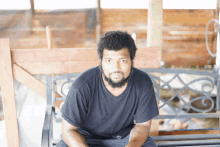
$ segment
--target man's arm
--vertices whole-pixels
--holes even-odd
[[[149,135],[151,125],[151,121],[153,120],[149,120],[149,121],[142,123],[136,123],[135,127],[131,130],[130,134],[129,143],[125,146],[128,147],[140,147],[144,144],[147,139]]]
[[[88,147],[88,146],[84,137],[79,133],[78,128],[79,127],[76,127],[70,124],[64,119],[63,118],[62,125],[62,131],[63,141],[70,147]]]

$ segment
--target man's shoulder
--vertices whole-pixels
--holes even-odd
[[[145,82],[150,82],[151,84],[151,79],[149,75],[145,72],[137,68],[134,68],[134,81],[142,83]]]
[[[79,75],[74,81],[72,85],[73,87],[74,85],[75,89],[79,89],[81,87],[85,84],[87,84],[93,82],[93,80],[97,79],[95,77],[99,75],[97,74],[101,72],[100,71],[99,66],[95,66],[97,67],[93,67],[86,70]]]

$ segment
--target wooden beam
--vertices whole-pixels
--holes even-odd
[[[147,36],[147,47],[159,47],[160,49],[159,53],[160,59],[161,62],[162,43],[162,36],[163,18],[163,0],[149,0],[148,18]]]
[[[5,123],[6,128],[7,140],[7,145],[10,147],[18,147],[20,146],[19,139],[18,127],[17,116],[15,100],[14,89],[13,77],[11,60],[11,56],[9,44],[9,39],[0,39],[0,52],[1,72],[1,77],[2,75],[1,82],[1,86],[3,105]]]
[[[96,42],[98,45],[98,42],[101,36],[101,29],[102,31],[101,23],[101,19],[102,15],[101,10],[101,5],[100,7],[101,3],[101,0],[97,0],[96,16]]]
[[[17,63],[17,64],[31,74],[61,74],[78,73],[83,72],[89,68],[100,65],[99,64],[99,61],[74,61],[70,62],[42,62],[24,63]],[[134,61],[134,66],[138,68],[158,68],[160,67],[160,63],[159,62],[154,60],[150,61],[144,60],[136,60],[138,61]]]
[[[19,82],[23,84],[38,94],[45,99],[46,99],[46,85],[37,79],[27,72],[17,65],[15,64],[13,64],[13,68],[14,78]],[[62,101],[56,101],[55,107],[60,108],[60,103],[61,105]],[[56,91],[55,96],[56,97],[61,97]]]
[[[12,53],[12,61],[21,67],[26,71],[31,74],[64,74],[82,72],[91,67],[99,65],[99,61],[97,53],[95,49],[55,49],[51,50],[45,49],[30,49],[26,50],[18,49],[20,50],[16,49],[11,51]],[[158,57],[159,52],[159,48],[149,48],[143,47],[145,48],[138,48],[134,62],[134,66],[138,68],[160,68],[159,55]]]
[[[11,50],[12,54],[12,61],[17,63],[20,62],[61,62],[80,61],[97,61],[98,59],[98,57],[96,49],[92,49],[74,48],[63,48],[65,49],[59,48],[61,49],[54,49],[50,50],[46,49],[15,49]]]
[[[19,63],[23,63],[23,62],[27,63],[36,62],[62,62],[81,61],[99,61],[97,50],[93,48],[62,48],[64,49],[61,48],[57,49],[50,50],[46,49],[13,49],[11,50],[12,58],[12,62]],[[148,47],[143,47],[138,49],[136,53],[136,59],[134,60],[139,60],[139,57],[141,57],[145,60],[153,59],[157,60],[158,58],[159,49],[158,47],[146,48]]]
[[[82,72],[91,67],[99,65],[99,62],[97,61],[73,61],[71,62],[42,62],[24,63],[17,63],[17,64],[28,72],[28,73],[33,74],[62,74],[77,73]]]
[[[162,36],[163,18],[163,0],[149,0],[148,18],[147,29],[147,47],[158,47],[159,49],[157,61],[158,61],[160,65],[161,62],[162,56]],[[154,128],[159,128],[159,123],[157,122],[158,123],[154,123]],[[157,134],[159,130],[160,129],[155,129],[154,134]]]

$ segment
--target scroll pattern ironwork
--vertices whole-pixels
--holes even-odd
[[[58,89],[57,87],[59,94],[63,97],[57,98],[55,99],[58,100],[65,100],[66,97],[70,87],[71,87],[71,85],[76,77],[81,74],[79,73],[76,73],[72,74],[58,76],[55,76],[53,79],[54,86],[56,83],[57,85]],[[55,89],[52,91],[55,92]]]
[[[162,69],[142,69],[143,71],[148,73],[155,87],[156,96],[158,101],[162,102],[162,105],[159,106],[159,109],[161,109],[166,106],[167,106],[177,115],[186,107],[187,107],[195,111],[195,112],[204,113],[210,112],[215,106],[215,102],[212,97],[213,95],[212,93],[215,87],[215,80],[217,76],[217,74],[213,73],[193,71],[181,70],[166,69],[165,71]],[[66,96],[69,88],[70,88],[72,82],[75,81],[72,79],[76,77],[81,73],[76,73],[78,74],[71,74],[62,76],[58,76],[54,78],[54,82],[61,81],[59,84],[60,94],[64,100]],[[194,93],[198,94],[198,97],[193,98],[188,101],[186,101],[181,97],[180,93],[186,89],[187,89],[194,92]],[[164,100],[164,99],[160,97],[160,90],[163,89],[167,89],[171,90],[174,94],[167,100]],[[171,105],[170,102],[175,98],[177,97],[183,102],[182,106],[178,108]],[[209,108],[205,109],[199,109],[191,105],[194,102],[200,102],[203,107],[207,106],[207,99],[210,103],[209,104]],[[167,80],[164,79],[160,77],[154,75],[153,73],[160,73],[165,74],[169,73],[173,74],[173,76]],[[195,77],[190,81],[186,82],[184,78],[181,77],[182,74],[186,77],[190,75],[194,75]],[[177,81],[178,79],[179,85],[179,86],[182,85],[182,87],[178,88],[178,90],[174,87],[172,86],[172,82]],[[198,86],[195,88],[196,83],[199,85],[200,89],[198,89]]]
[[[180,73],[175,73],[172,77],[167,80],[165,80],[152,74],[149,74],[155,87],[157,100],[162,102],[163,103],[159,106],[159,110],[160,109],[167,105],[176,115],[179,115],[179,112],[184,109],[183,108],[187,107],[197,112],[201,113],[205,113],[209,112],[214,108],[215,104],[215,102],[212,97],[214,95],[210,92],[213,92],[215,86],[215,82],[213,77],[211,76],[207,76],[203,75],[202,77],[197,75],[195,79],[195,76],[194,79],[188,82],[185,82],[183,77],[182,79],[180,75],[184,75]],[[185,101],[180,95],[181,92],[186,89],[187,89],[194,92],[194,93],[198,94],[198,97],[193,98],[188,101]],[[160,96],[160,90],[167,88],[173,92],[174,94],[167,100],[162,99]],[[199,109],[190,104],[196,101],[201,103],[202,106],[207,106],[207,103],[204,102],[207,100],[210,102],[210,107],[206,109]],[[177,108],[171,105],[170,102],[177,97],[184,103],[181,107]],[[176,91],[174,86],[173,88],[171,82],[174,82],[174,80],[178,80],[181,85],[183,86]],[[186,74],[185,73],[185,77],[190,76]],[[200,90],[198,90],[198,87],[200,87]],[[196,88],[195,86],[196,83]]]

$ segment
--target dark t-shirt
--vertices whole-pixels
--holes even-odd
[[[127,87],[124,92],[120,95],[116,97],[111,94],[104,85],[102,78],[102,74],[99,66],[88,69],[82,73],[73,83],[69,91],[62,110],[62,115],[65,120],[71,124],[77,127],[81,130],[81,133],[84,133],[89,136],[100,136],[104,138],[109,137],[114,134],[134,124],[134,120],[137,123],[142,123],[147,121],[158,115],[158,109],[152,82],[149,76],[144,72],[138,69],[134,68],[129,78]],[[132,129],[131,127],[129,131]]]

